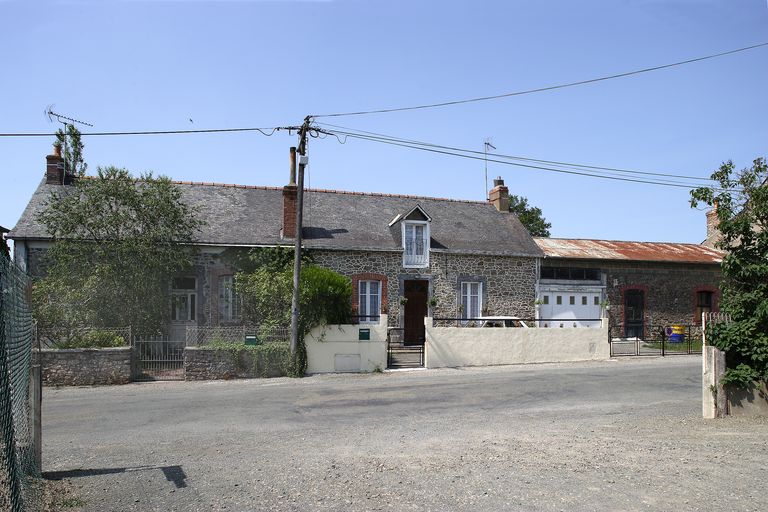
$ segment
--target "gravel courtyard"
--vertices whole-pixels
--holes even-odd
[[[67,510],[106,511],[225,511],[404,510],[431,511],[520,510],[766,510],[765,470],[768,463],[768,420],[702,420],[700,410],[700,358],[682,356],[657,359],[347,375],[199,383],[167,382],[110,387],[46,389],[44,396],[44,468],[49,478],[64,479],[77,497]]]

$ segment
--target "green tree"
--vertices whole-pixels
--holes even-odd
[[[103,327],[131,326],[135,333],[154,333],[166,325],[170,312],[170,282],[173,276],[190,268],[194,252],[192,244],[201,223],[193,212],[181,199],[179,190],[165,177],[154,177],[150,172],[135,180],[125,168],[98,168],[97,176],[80,180],[52,194],[39,219],[56,241],[46,254],[46,275],[34,285],[35,314],[41,329],[64,330],[82,326]]]
[[[304,338],[312,328],[320,325],[349,323],[352,313],[351,304],[352,292],[351,281],[342,275],[317,265],[309,264],[302,268],[300,286],[299,311],[299,342],[296,356],[290,365],[289,376],[303,376],[306,370],[306,349]],[[248,322],[269,328],[274,326],[285,327],[289,326],[291,321],[291,304],[293,285],[293,270],[291,264],[284,264],[282,269],[277,269],[273,266],[277,261],[260,267],[252,272],[239,272],[236,277],[236,288],[243,300],[243,318]]]
[[[79,177],[85,176],[87,169],[87,165],[84,160],[83,153],[84,146],[81,140],[81,134],[77,128],[72,124],[66,124],[64,129],[57,130],[55,144],[63,149],[62,156],[65,163],[65,170],[69,175]]]
[[[515,195],[509,197],[510,203],[509,211],[517,215],[518,218],[531,235],[537,237],[549,237],[550,233],[551,223],[547,222],[542,213],[540,208],[529,205],[527,198]]]
[[[715,245],[727,252],[722,263],[723,280],[721,286],[722,293],[721,310],[731,315],[732,322],[712,325],[709,337],[714,345],[725,352],[727,368],[724,383],[734,384],[740,387],[749,387],[757,380],[768,381],[768,170],[765,159],[757,158],[750,167],[737,172],[731,160],[725,163],[710,177],[718,183],[717,187],[699,188],[691,192],[691,206],[696,207],[700,202],[716,209],[718,228],[723,238]]]

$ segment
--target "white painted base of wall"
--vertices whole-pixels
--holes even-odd
[[[425,320],[426,330],[425,363],[426,368],[500,365],[530,363],[561,362],[593,360],[605,360],[610,358],[610,347],[608,341],[608,322],[604,319],[600,328],[487,328],[432,327],[432,318]]]
[[[307,373],[368,372],[386,369],[387,363],[387,315],[381,315],[380,322],[376,324],[344,325],[329,325],[315,328],[307,335],[305,342],[307,350],[308,364]],[[359,340],[360,334],[360,329],[370,329],[370,340]]]

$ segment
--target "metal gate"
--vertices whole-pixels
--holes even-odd
[[[676,333],[670,326],[642,325],[632,333],[643,332],[645,336],[635,336],[631,337],[623,336],[628,330],[624,325],[611,326],[609,331],[610,349],[611,357],[634,356],[663,356],[701,354],[702,350],[701,332],[698,326],[686,325],[680,325],[674,326],[680,331]]]
[[[137,363],[136,380],[184,380],[184,355],[185,341],[173,341],[159,335],[158,337],[134,338],[134,347]]]
[[[403,343],[403,328],[389,328],[388,333],[387,368],[391,369],[408,368],[417,368],[424,367],[424,343],[419,344],[409,345]]]

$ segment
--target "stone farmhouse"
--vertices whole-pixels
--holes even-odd
[[[353,307],[361,323],[378,323],[379,315],[386,315],[390,327],[402,328],[405,343],[422,344],[425,338],[424,318],[475,318],[481,316],[509,316],[546,319],[538,325],[552,327],[591,327],[584,319],[600,319],[605,301],[613,305],[612,318],[617,336],[642,337],[650,326],[675,323],[696,324],[702,311],[717,310],[720,251],[699,245],[591,240],[533,239],[513,214],[508,213],[508,189],[499,177],[486,202],[329,190],[305,191],[303,239],[315,262],[349,277],[353,285]],[[226,251],[239,248],[294,246],[297,185],[292,182],[281,188],[185,182],[175,182],[184,199],[207,223],[197,238],[200,251],[192,273],[174,279],[170,334],[182,338],[187,327],[235,324],[240,322],[238,302],[233,286],[234,269],[227,264]],[[48,155],[46,174],[8,238],[14,239],[15,258],[33,277],[42,273],[41,256],[53,241],[37,219],[53,189],[72,185],[63,177],[61,156]]]
[[[476,317],[484,315],[508,315],[533,318],[538,262],[543,254],[521,223],[508,210],[508,190],[502,179],[497,179],[489,203],[410,196],[308,189],[304,196],[304,246],[309,249],[316,263],[349,277],[353,285],[353,307],[361,322],[378,323],[381,314],[388,314],[389,325],[404,328],[404,341],[416,344],[424,342],[424,317]],[[176,182],[184,200],[207,222],[197,238],[200,251],[192,274],[175,278],[172,292],[175,297],[170,326],[171,336],[179,336],[189,326],[239,323],[239,310],[232,285],[235,269],[228,266],[222,254],[232,248],[294,246],[297,185],[291,182],[283,188]],[[71,185],[63,183],[59,155],[47,156],[48,171],[9,237],[15,241],[15,258],[33,275],[41,275],[41,255],[53,241],[37,219],[53,189]]]

